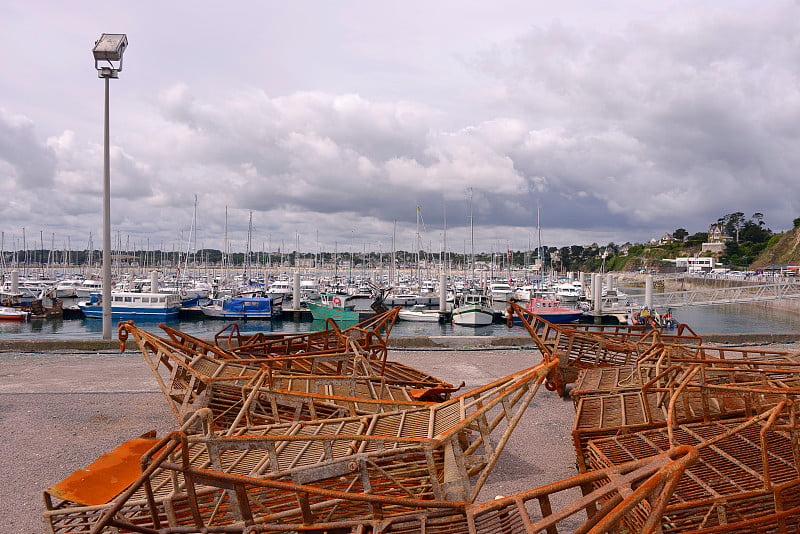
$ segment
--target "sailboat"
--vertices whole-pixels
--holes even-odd
[[[452,322],[455,324],[469,326],[484,326],[492,323],[494,318],[494,311],[485,296],[476,294],[467,294],[461,303],[452,310]],[[474,234],[473,221],[472,198],[472,191],[470,188],[470,220],[471,242],[471,263],[472,275],[471,285],[474,286],[474,272],[475,268],[474,249]]]

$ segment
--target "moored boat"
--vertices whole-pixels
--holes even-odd
[[[427,309],[424,305],[415,305],[411,308],[401,309],[399,312],[398,317],[400,320],[420,322],[440,322],[440,314],[438,310]]]
[[[30,316],[30,312],[12,307],[0,307],[0,321],[23,321],[28,320]]]
[[[200,308],[202,312],[205,316],[215,318],[238,319],[270,319],[274,317],[279,308],[275,306],[272,298],[264,297],[235,297],[227,299],[212,300],[212,304]]]
[[[473,294],[469,294],[464,297],[463,302],[452,311],[452,320],[453,324],[469,326],[483,326],[491,324],[494,319],[494,311],[488,302],[487,298],[481,295]]]
[[[527,306],[522,306],[523,309],[544,319],[554,324],[563,324],[572,322],[580,318],[583,314],[583,310],[564,307],[556,300],[541,298],[534,298],[528,302]]]
[[[113,320],[168,320],[177,318],[181,305],[181,300],[179,295],[172,293],[156,293],[112,291],[111,297],[112,303],[111,315]],[[78,306],[87,318],[94,318],[101,319],[103,311],[102,298],[100,294],[93,294],[89,301],[79,301]]]
[[[336,320],[355,321],[362,320],[373,315],[378,311],[384,311],[381,298],[376,299],[371,296],[359,294],[355,295],[350,295],[338,293],[323,293],[319,302],[310,301],[306,303],[311,313],[314,320],[325,320],[329,318]],[[375,308],[375,302],[381,302],[377,311]]]

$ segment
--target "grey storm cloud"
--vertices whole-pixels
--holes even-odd
[[[112,216],[116,231],[167,243],[182,239],[190,228],[195,196],[201,211],[199,230],[218,248],[226,224],[231,233],[246,231],[251,210],[257,231],[289,242],[302,233],[305,245],[358,240],[386,245],[397,223],[407,234],[416,223],[416,207],[421,207],[430,241],[442,239],[445,212],[454,243],[466,235],[469,193],[473,194],[477,233],[485,247],[499,240],[523,247],[540,213],[553,241],[562,244],[644,240],[679,227],[700,232],[725,213],[759,211],[776,231],[786,227],[800,214],[800,199],[780,192],[792,189],[799,161],[800,115],[800,5],[790,1],[686,4],[671,10],[619,1],[611,11],[552,7],[537,19],[534,7],[509,3],[509,10],[488,12],[471,5],[442,28],[399,13],[383,31],[368,29],[373,10],[339,12],[337,19],[352,35],[312,20],[295,35],[277,26],[293,9],[257,7],[272,29],[256,38],[250,18],[230,42],[223,23],[214,29],[192,13],[185,16],[186,27],[203,31],[196,57],[161,65],[167,59],[151,53],[168,40],[167,21],[150,26],[128,12],[139,34],[131,34],[125,73],[114,84],[112,144]],[[20,206],[34,206],[39,187],[63,190],[62,200],[48,215],[63,220],[58,229],[78,233],[97,228],[103,156],[96,130],[87,138],[83,116],[56,127],[31,107],[23,113],[7,102],[0,118],[0,189],[15,196],[5,224],[23,226],[28,216]],[[164,16],[177,16],[179,9],[171,7]],[[431,9],[431,18],[449,10]],[[252,50],[246,59],[233,52]],[[230,14],[215,10],[221,22]]]
[[[4,181],[13,183],[14,187],[25,190],[34,190],[53,186],[56,163],[55,153],[46,145],[36,138],[33,122],[25,117],[14,116],[4,109],[0,109],[0,160],[3,164]]]

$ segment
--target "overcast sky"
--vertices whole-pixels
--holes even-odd
[[[476,250],[522,250],[537,246],[537,206],[540,211],[542,242],[551,246],[641,242],[682,227],[695,234],[729,212],[762,213],[773,231],[787,230],[800,212],[797,174],[800,169],[800,1],[510,1],[172,1],[0,1],[0,200],[0,225],[6,250],[22,246],[23,227],[29,248],[47,247],[85,249],[91,232],[95,249],[102,247],[103,81],[96,76],[91,50],[101,33],[127,33],[129,44],[119,79],[111,81],[111,180],[113,240],[133,248],[189,249],[195,197],[197,201],[197,248],[223,248],[227,213],[228,240],[233,250],[244,250],[252,211],[252,250],[326,250],[391,250],[395,224],[398,250],[414,247],[418,206],[421,214],[420,237],[424,249],[440,250],[446,233],[448,249],[460,252],[469,247],[469,198],[472,191]]]

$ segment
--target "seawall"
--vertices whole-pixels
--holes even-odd
[[[533,340],[527,336],[400,336],[390,337],[388,344],[389,348],[434,350],[439,349],[456,350],[460,349],[473,350],[500,348],[534,348]],[[120,343],[117,339],[107,340],[89,340],[73,339],[71,340],[0,340],[0,351],[29,352],[47,352],[70,351],[98,352],[119,351]],[[800,343],[800,332],[788,332],[786,333],[750,333],[710,334],[701,335],[705,344],[735,345]],[[135,340],[129,339],[126,350],[136,350]]]

